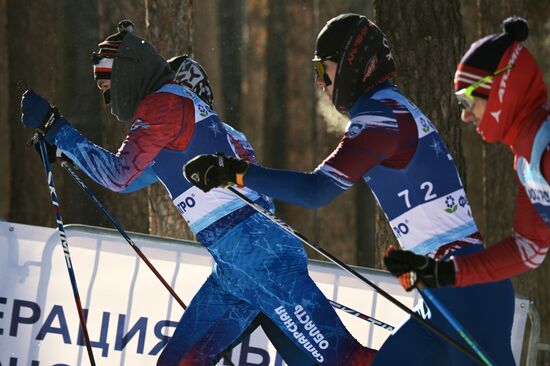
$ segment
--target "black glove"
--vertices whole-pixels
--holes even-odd
[[[428,287],[439,287],[455,284],[455,271],[453,261],[437,261],[426,256],[418,255],[410,251],[394,250],[390,250],[384,258],[384,262],[388,270],[399,279],[402,286],[408,291],[416,287],[421,283]]]
[[[48,142],[44,141],[46,148],[46,154],[47,154],[46,158],[47,158],[50,164],[52,164],[56,162],[58,156],[57,155],[57,147],[54,145],[49,144]],[[40,156],[41,156],[40,147],[38,142],[33,142],[34,147]]]
[[[184,168],[184,175],[189,182],[206,192],[214,188],[227,185],[231,183],[235,183],[242,187],[242,179],[248,168],[249,164],[247,161],[232,157],[225,156],[222,152],[216,154],[200,155],[194,158],[187,163]]]

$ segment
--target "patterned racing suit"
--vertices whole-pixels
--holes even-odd
[[[243,333],[261,311],[291,340],[297,351],[287,363],[291,365],[369,365],[375,351],[360,345],[346,329],[327,300],[308,275],[306,253],[299,241],[256,212],[228,190],[216,189],[206,194],[190,184],[183,176],[182,169],[187,161],[199,154],[220,152],[254,161],[254,152],[243,134],[222,123],[213,110],[191,91],[177,84],[167,83],[158,91],[145,97],[137,107],[129,133],[117,154],[113,154],[92,143],[69,125],[63,127],[55,137],[55,144],[92,179],[112,191],[127,192],[133,191],[160,180],[176,206],[197,238],[209,251],[216,263],[211,274],[193,299],[158,361],[159,366],[207,365],[215,363],[227,348],[236,344]],[[271,200],[249,189],[241,189],[242,193],[268,210],[272,208]]]
[[[309,207],[320,207],[362,179],[368,184],[388,219],[402,249],[436,257],[440,259],[482,251],[483,244],[471,215],[467,198],[453,160],[440,136],[429,119],[396,88],[387,82],[358,98],[348,112],[351,118],[339,145],[327,159],[312,173],[304,173],[271,169],[254,165],[250,166],[244,179],[245,186],[277,199]],[[444,287],[432,290],[434,295],[453,313],[498,365],[514,365],[510,341],[514,307],[514,294],[509,280],[495,283],[459,288]],[[383,344],[373,364],[379,365],[476,365],[473,361],[413,320],[409,320]],[[457,335],[454,330],[429,300],[424,299],[425,304],[421,304],[421,313],[448,334]]]

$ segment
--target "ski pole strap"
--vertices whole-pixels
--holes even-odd
[[[278,225],[285,231],[296,237],[301,241],[334,263],[345,271],[351,274],[372,288],[384,297],[409,315],[421,324],[436,334],[462,352],[480,365],[486,365],[479,356],[424,319],[388,293],[347,265],[327,251],[316,244],[310,242],[301,234],[296,231],[287,224],[262,207],[256,204],[251,200],[233,187],[229,186],[227,188],[237,196],[244,201],[261,214]]]

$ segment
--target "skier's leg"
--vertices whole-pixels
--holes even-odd
[[[310,278],[306,271],[302,273],[293,273],[292,287],[282,286],[278,288],[271,288],[274,296],[265,298],[261,305],[263,310],[273,321],[283,331],[300,347],[310,354],[311,358],[322,365],[365,366],[371,363],[376,351],[362,346],[348,331],[324,295]]]
[[[435,288],[431,290],[433,294],[448,310],[468,332],[496,365],[510,366],[515,364],[512,353],[510,341],[514,307],[514,296],[512,287],[509,281],[455,288],[451,287]],[[478,364],[452,345],[419,326],[415,321],[411,320],[386,341],[376,357],[376,365],[395,364],[423,361],[419,364],[463,366],[473,366]],[[426,303],[429,315],[428,321],[466,347],[470,348],[443,315],[427,299]],[[480,246],[469,246],[452,253],[456,256],[482,250]],[[444,352],[433,352],[425,338],[439,345]]]
[[[410,319],[394,332],[384,343],[378,352],[371,366],[400,365],[414,366],[427,365],[449,365],[447,350],[441,339],[436,335],[432,333],[414,319]]]
[[[260,327],[286,363],[287,365],[292,366],[296,365],[303,366],[316,365],[306,354],[291,341],[287,337],[287,335],[278,328],[266,315],[261,312],[259,312],[255,318],[241,335],[238,340],[228,347],[233,348],[244,339],[249,336],[259,327]]]
[[[306,353],[288,338],[288,337],[271,319],[261,312],[257,316],[255,320],[259,324],[270,341],[272,343],[287,365],[292,366],[303,366],[316,365],[316,363],[310,359]]]
[[[513,321],[515,301],[513,288],[510,280],[458,288],[446,287],[431,290],[434,295],[457,319],[496,365],[510,366],[515,364],[511,348],[511,333]],[[447,345],[450,359],[449,365],[475,365],[475,362],[471,360],[451,346]],[[464,255],[483,250],[482,246],[468,246],[453,252],[454,256]],[[440,323],[447,334],[455,335],[456,331],[444,320]],[[428,306],[437,314],[434,306],[427,301]],[[464,344],[463,339],[457,338]]]
[[[190,366],[209,365],[220,358],[223,351],[239,340],[241,335],[259,312],[256,308],[226,292],[220,288],[213,276],[210,276],[192,300],[188,308],[184,313],[171,339],[158,359],[157,366]]]
[[[467,331],[496,365],[510,366],[515,364],[512,353],[510,341],[514,307],[514,295],[510,281],[500,281],[502,282],[456,288],[446,287],[431,289],[432,293],[447,309]],[[458,366],[474,366],[478,364],[455,347],[432,334],[433,341],[441,344],[444,349],[443,354],[424,352],[425,345],[418,331],[416,334],[398,338],[398,342],[392,337],[384,344],[376,358],[380,365],[399,361],[402,359],[395,359],[400,351],[409,343],[415,348],[408,352],[413,359],[422,359],[425,364],[435,364]],[[425,312],[430,314],[428,321],[466,347],[470,348],[448,321],[428,299],[424,301],[429,310]],[[481,247],[468,246],[457,251],[453,255],[465,254],[482,249]]]
[[[219,257],[220,272],[224,279],[222,283],[225,289],[259,307],[286,335],[290,339],[314,361],[326,365],[369,365],[375,351],[364,347],[349,333],[328,301],[309,276],[307,270],[307,257],[299,241],[294,237],[282,231],[267,219],[256,215],[233,228],[231,233],[209,248],[214,257]]]
[[[461,288],[449,288],[435,289],[434,294],[453,314],[461,324],[476,341],[495,365],[511,366],[515,364],[511,348],[511,334],[514,312],[514,294],[510,281],[500,281],[502,282],[470,286]],[[477,364],[453,347],[448,346],[450,361],[449,365],[457,366],[468,365],[475,365]],[[449,334],[457,334],[447,324],[445,330]],[[428,305],[433,309],[435,307]]]

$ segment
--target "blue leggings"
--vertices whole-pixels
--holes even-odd
[[[515,364],[511,348],[511,334],[514,312],[514,293],[510,280],[500,282],[455,288],[445,287],[431,290],[434,295],[457,319],[460,323],[471,335],[497,366],[511,366]],[[433,333],[413,319],[410,319],[385,342],[375,358],[373,365],[436,365],[465,366],[479,365],[453,346]],[[430,315],[428,321],[447,334],[451,336],[468,349],[470,348],[429,300],[423,299]],[[461,249],[453,253],[454,257],[483,250],[481,246],[473,245]]]
[[[325,297],[309,276],[307,269],[307,259],[304,249],[298,240],[282,230],[261,215],[255,214],[233,228],[223,237],[208,247],[216,262],[213,272],[194,298],[179,323],[172,338],[159,358],[157,366],[207,365],[220,357],[221,352],[239,340],[249,325],[261,311],[295,347],[291,350],[285,346],[286,355],[293,354],[291,362],[282,354],[289,365],[307,366],[316,363],[323,365],[368,365],[375,352],[360,345],[346,329]]]

